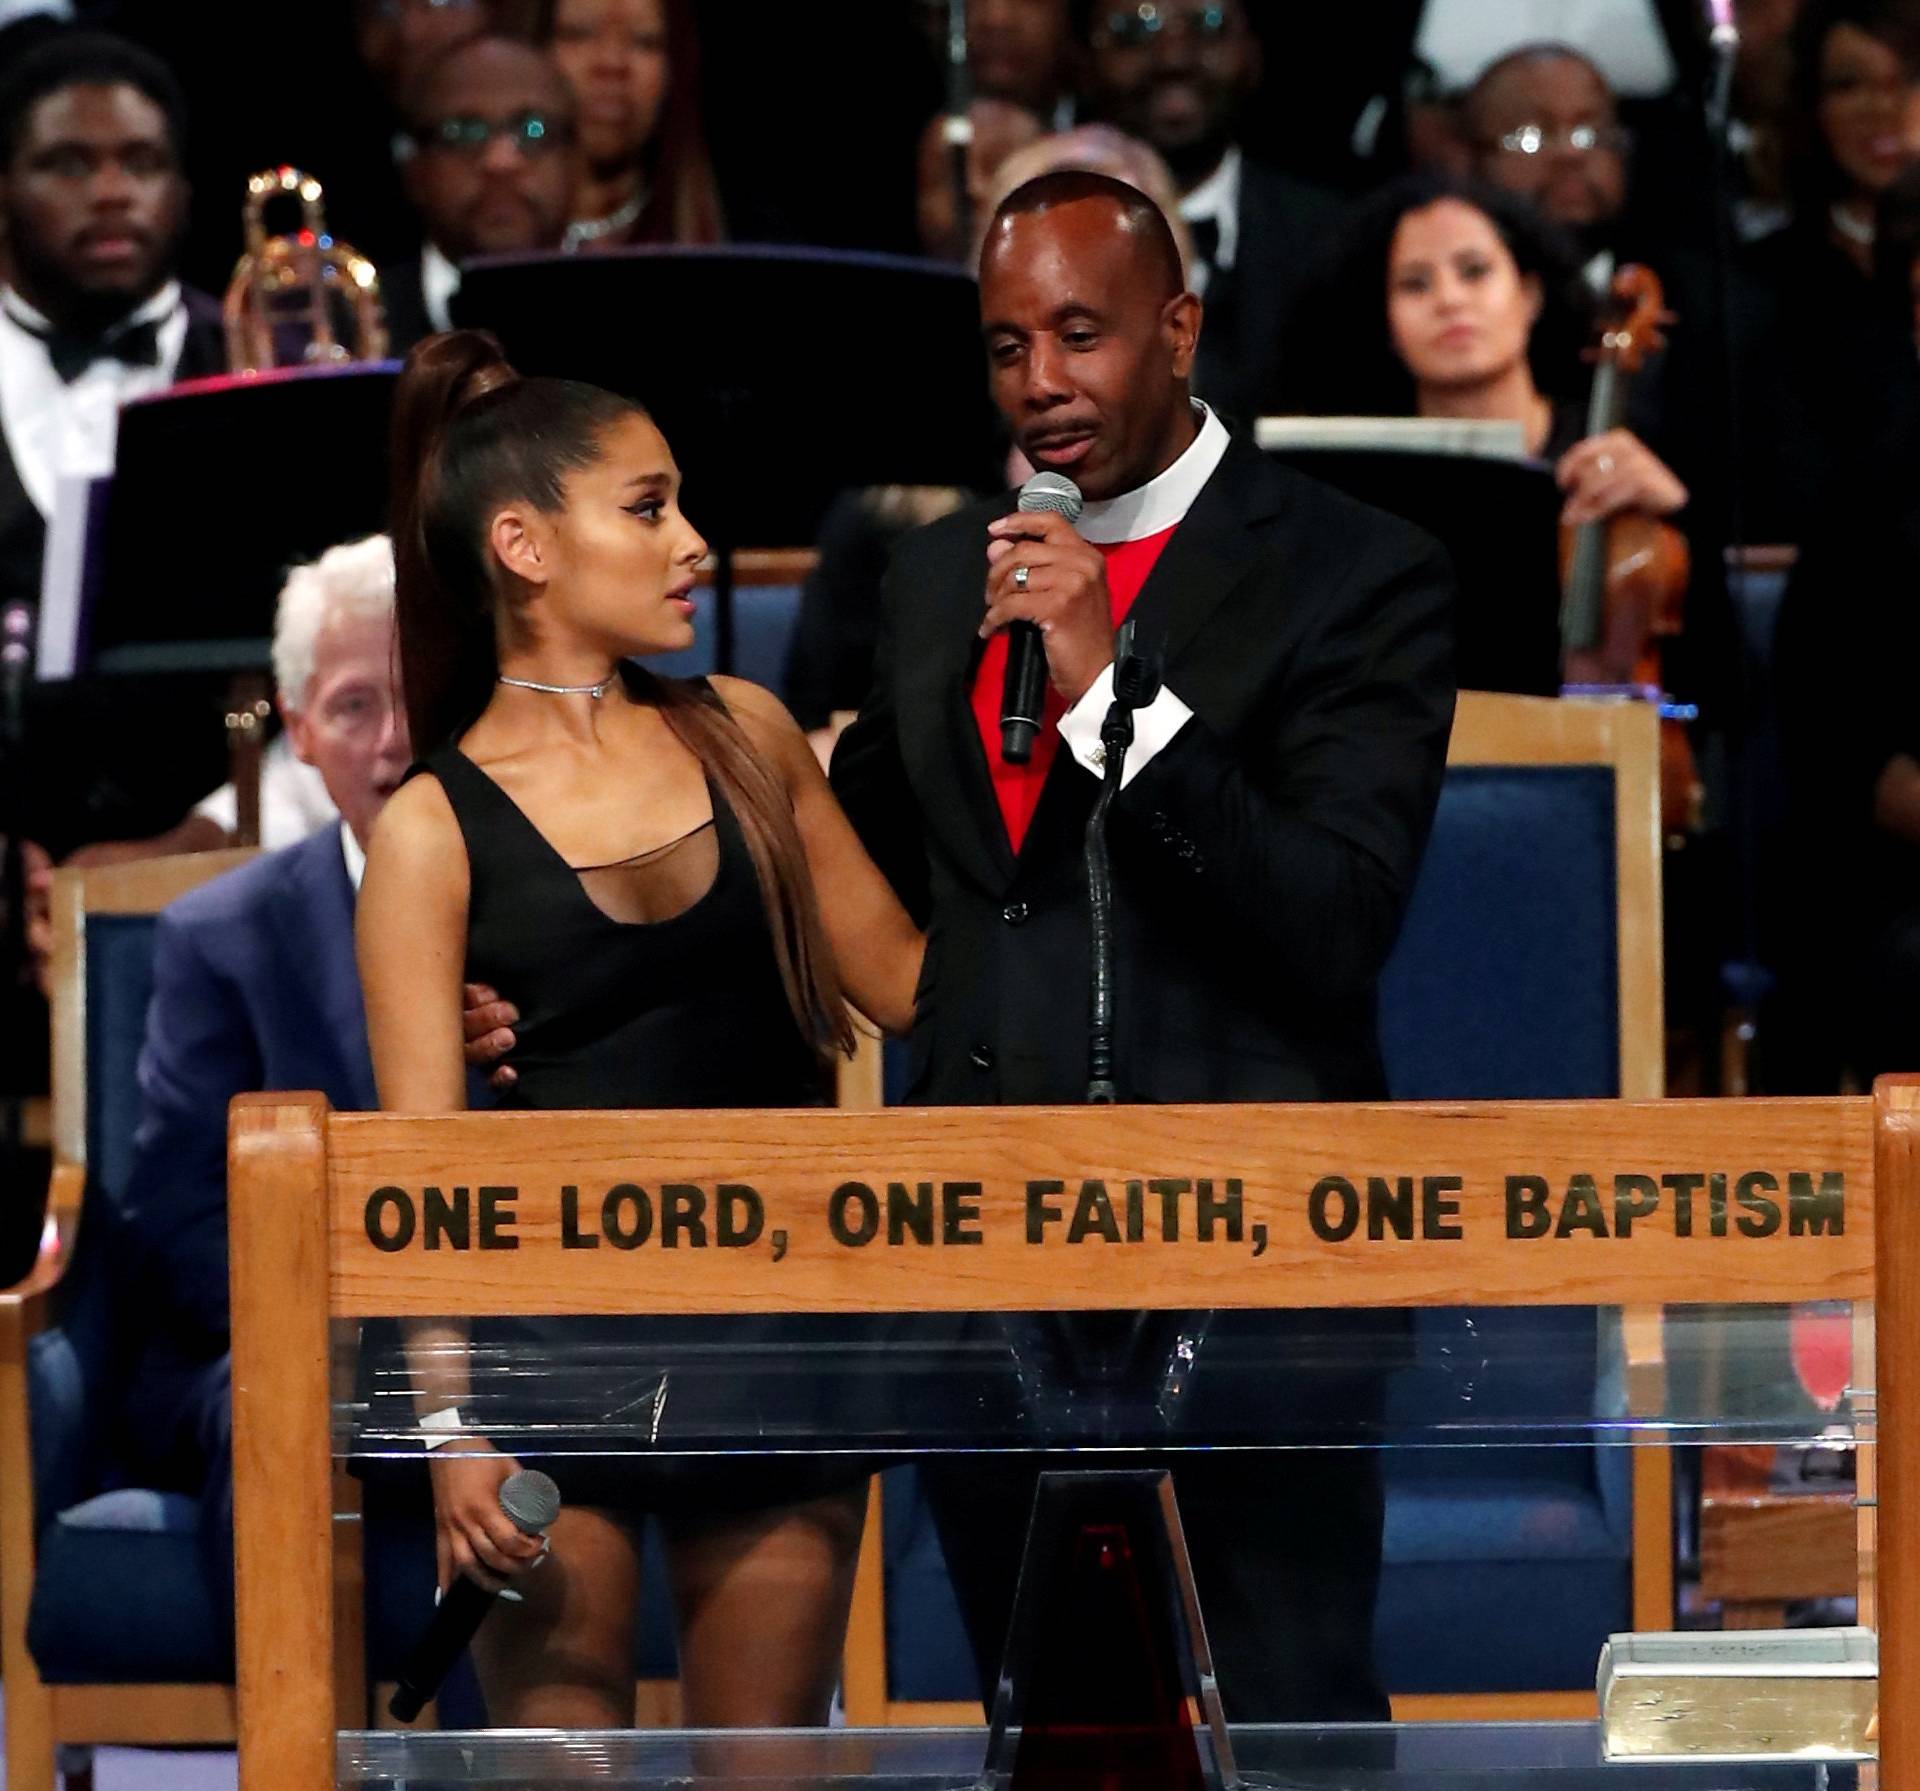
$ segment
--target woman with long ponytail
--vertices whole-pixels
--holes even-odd
[[[838,809],[803,735],[770,694],[734,679],[671,681],[634,663],[692,642],[692,586],[707,547],[679,507],[679,476],[666,441],[637,405],[589,385],[517,376],[490,336],[463,331],[430,338],[413,350],[396,396],[393,515],[402,682],[422,771],[391,798],[371,843],[358,909],[359,956],[378,1091],[386,1109],[425,1114],[464,1107],[462,984],[491,984],[519,1004],[511,1104],[543,1108],[789,1107],[819,1100],[826,1061],[850,1045],[846,998],[890,1032],[909,1027],[923,943]],[[557,1446],[554,1434],[606,1441],[608,1418],[661,1380],[648,1349],[686,1339],[663,1320],[498,1320],[411,1325],[408,1368],[431,1467],[442,1585],[459,1573],[521,1593],[483,1626],[475,1650],[493,1721],[513,1727],[621,1727],[631,1719],[640,1517],[661,1519],[678,1617],[683,1717],[690,1725],[780,1727],[825,1721],[835,1684],[866,1493],[863,1466],[789,1459],[691,1467]],[[517,1439],[533,1435],[566,1500],[546,1565],[497,1504]],[[682,1421],[724,1429],[728,1407],[698,1376],[673,1382]],[[590,1349],[602,1378],[513,1372],[541,1354],[576,1364]],[[753,1341],[752,1321],[684,1321],[717,1347]]]

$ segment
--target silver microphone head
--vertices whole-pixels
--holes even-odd
[[[509,1476],[500,1486],[498,1496],[501,1509],[522,1532],[530,1536],[542,1534],[557,1518],[562,1503],[558,1487],[552,1478],[539,1470],[522,1469]]]
[[[1084,499],[1078,486],[1063,474],[1041,470],[1029,477],[1020,488],[1017,507],[1020,512],[1050,511],[1060,514],[1070,523],[1077,523],[1084,508]]]

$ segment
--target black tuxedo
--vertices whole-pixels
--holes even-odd
[[[1288,340],[1287,326],[1293,306],[1314,275],[1338,247],[1344,206],[1324,190],[1243,158],[1239,186],[1235,261],[1232,269],[1212,269],[1205,293],[1205,319],[1196,356],[1193,381],[1194,392],[1233,420],[1250,424],[1271,401],[1283,356],[1301,348]]]
[[[1112,818],[1118,971],[1118,1075],[1124,1100],[1366,1099],[1384,1094],[1375,1030],[1375,981],[1399,926],[1438,792],[1452,712],[1451,576],[1439,549],[1410,526],[1363,507],[1234,443],[1167,545],[1133,608],[1142,644],[1164,647],[1167,685],[1195,714],[1117,799]],[[929,933],[913,1036],[910,1101],[940,1104],[1073,1103],[1084,1098],[1089,971],[1082,833],[1097,783],[1061,746],[1019,857],[1010,851],[968,696],[977,662],[987,522],[1010,507],[1003,497],[917,530],[897,551],[885,586],[873,695],[835,754],[832,781],[863,840]],[[1385,1715],[1368,1650],[1382,1508],[1376,1467],[1365,1450],[1346,1454],[1191,1454],[1176,1463],[1176,1483],[1229,1712],[1237,1720],[1357,1720]],[[957,1457],[923,1469],[985,1684],[993,1683],[1036,1460]],[[1371,1315],[1220,1314],[1204,1348],[1334,1334],[1364,1353],[1399,1326]],[[1364,1373],[1325,1391],[1350,1416],[1378,1391]]]
[[[183,709],[179,687],[159,681],[82,679],[71,683],[36,686],[28,693],[26,758],[35,770],[22,795],[25,837],[38,839],[56,855],[99,839],[140,837],[177,823],[195,799],[221,781],[222,745],[219,713],[210,710],[203,740],[210,750],[198,754],[152,750],[178,723]],[[0,602],[24,600],[37,606],[46,533],[44,520],[28,494],[4,436],[0,431]],[[218,302],[189,288],[184,295],[189,324],[174,377],[183,380],[221,373],[226,367],[224,334]],[[156,599],[165,576],[156,561]]]

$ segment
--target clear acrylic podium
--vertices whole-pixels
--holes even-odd
[[[568,1353],[475,1329],[473,1426],[534,1467],[545,1452],[707,1459],[836,1454],[899,1461],[958,1451],[1067,1453],[1107,1471],[1148,1456],[1173,1467],[1189,1452],[1486,1447],[1496,1443],[1635,1449],[1681,1442],[1845,1440],[1858,1450],[1861,1618],[1880,1639],[1880,1757],[1701,1763],[1605,1761],[1593,1721],[1218,1728],[1204,1695],[1187,1699],[1199,1784],[1444,1791],[1540,1784],[1562,1791],[1822,1791],[1920,1784],[1920,1550],[1914,1534],[1920,1251],[1920,1080],[1889,1080],[1872,1100],[470,1115],[418,1119],[333,1113],[314,1095],[244,1096],[233,1109],[231,1167],[241,1784],[245,1791],[476,1785],[1019,1786],[1015,1731],[886,1729],[723,1735],[685,1731],[396,1733],[371,1730],[355,1617],[336,1589],[352,1526],[337,1522],[336,1471],[415,1451],[405,1358],[377,1341],[386,1319],[635,1316],[634,1335]],[[1616,1395],[1571,1409],[1476,1406],[1482,1361],[1427,1379],[1418,1398],[1353,1409],[1312,1393],[1393,1378],[1392,1328],[1345,1323],[1353,1312],[1463,1306],[1585,1308],[1618,1372]],[[1816,1417],[1770,1378],[1763,1308],[1804,1301],[1852,1303],[1853,1366],[1837,1408]],[[538,1418],[490,1396],[489,1387],[540,1387]],[[1140,1312],[1138,1325],[1075,1315]]]

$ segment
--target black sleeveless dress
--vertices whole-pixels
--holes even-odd
[[[826,1078],[796,1024],[778,970],[759,882],[736,819],[711,779],[712,821],[672,844],[610,866],[570,867],[499,784],[454,746],[428,757],[461,829],[471,870],[466,978],[498,988],[520,1011],[512,1060],[519,1078],[500,1105],[537,1109],[790,1107],[823,1103]],[[817,1432],[810,1388],[789,1355],[786,1322],[773,1317],[477,1319],[472,1328],[472,1389],[465,1416],[503,1449],[552,1473],[570,1501],[671,1511],[762,1509],[858,1482],[870,1469],[859,1460],[811,1458],[802,1451]],[[645,701],[651,675],[628,668],[629,697]],[[719,1460],[710,1449],[777,1452]]]

